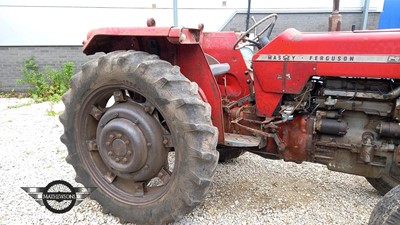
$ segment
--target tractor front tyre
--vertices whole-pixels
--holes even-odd
[[[60,140],[67,146],[68,154],[66,161],[72,165],[76,172],[76,181],[87,187],[97,187],[96,191],[91,194],[91,198],[98,201],[103,206],[103,211],[119,217],[121,221],[142,224],[163,224],[178,220],[191,211],[203,200],[212,180],[218,160],[218,153],[216,149],[218,131],[211,123],[211,106],[204,102],[198,93],[198,86],[181,74],[178,67],[145,52],[127,51],[116,51],[86,63],[80,72],[71,79],[71,88],[63,97],[65,111],[59,118],[64,127],[64,133]]]
[[[219,152],[219,160],[218,160],[220,163],[227,162],[233,159],[237,158],[246,152],[247,151],[242,148],[231,147],[227,147],[223,146],[225,147],[217,147],[217,151]]]
[[[398,185],[391,190],[386,194],[382,198],[376,205],[373,210],[370,217],[369,224],[370,225],[396,225],[400,224],[400,185]]]
[[[384,195],[390,191],[391,189],[400,184],[400,182],[396,179],[395,179],[388,174],[386,174],[381,177],[382,178],[366,178],[369,183],[382,195]]]

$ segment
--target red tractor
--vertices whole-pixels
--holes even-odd
[[[291,28],[269,41],[277,17],[274,13],[264,18],[241,35],[231,32],[203,32],[202,28],[155,27],[152,20],[148,20],[148,27],[130,28],[104,28],[91,31],[84,42],[83,51],[87,56],[102,51],[106,54],[85,64],[71,80],[71,89],[62,97],[66,108],[60,118],[65,130],[60,140],[69,148],[67,160],[76,170],[76,180],[88,187],[98,187],[91,197],[99,202],[105,210],[127,222],[159,224],[181,219],[202,201],[211,183],[218,160],[228,160],[248,151],[270,159],[281,159],[298,163],[306,161],[324,164],[331,170],[363,176],[381,193],[385,193],[400,182],[400,30],[303,33]],[[256,28],[261,31],[253,36],[249,34]]]

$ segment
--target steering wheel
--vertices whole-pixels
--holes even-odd
[[[233,50],[238,50],[246,46],[254,45],[258,47],[259,49],[263,47],[261,43],[259,42],[260,38],[261,35],[268,31],[266,35],[267,38],[269,38],[275,25],[277,18],[277,14],[270,14],[259,21],[249,28],[247,31],[240,35],[240,36],[233,46]],[[270,19],[272,20],[262,31],[257,34],[256,34],[254,38],[249,38],[248,36],[250,33],[252,31],[261,24]],[[243,41],[245,43],[238,44]]]

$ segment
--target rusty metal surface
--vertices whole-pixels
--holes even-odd
[[[388,137],[396,138],[400,137],[400,126],[398,123],[394,123],[386,122],[382,121],[376,128],[381,136]]]
[[[224,145],[228,146],[239,147],[257,147],[259,146],[261,141],[261,137],[244,135],[228,133],[225,133],[225,141]]]
[[[333,8],[332,13],[329,18],[329,27],[328,31],[340,31],[341,29],[341,23],[342,17],[339,12],[339,8],[340,0],[333,0]]]
[[[286,161],[291,161],[299,163],[303,162],[308,160],[308,152],[307,146],[309,145],[310,139],[308,138],[309,132],[308,126],[309,128],[309,123],[313,123],[313,120],[307,119],[307,117],[298,117],[293,120],[286,123],[279,129],[281,129],[280,133],[282,138],[286,145],[285,149],[283,152],[283,159]]]
[[[308,135],[310,131],[308,127],[310,127],[309,123],[313,123],[313,120],[306,117],[298,117],[291,121],[289,121],[279,124],[278,122],[275,126],[273,121],[280,121],[275,118],[266,118],[262,119],[256,116],[254,106],[246,106],[242,107],[235,107],[230,110],[224,110],[230,112],[224,114],[226,119],[231,119],[230,125],[225,127],[231,132],[242,134],[251,135],[263,137],[265,142],[261,142],[259,147],[270,154],[273,154],[287,161],[302,162],[308,160],[308,148],[310,140]]]
[[[395,160],[400,167],[400,146],[398,146],[395,152]]]

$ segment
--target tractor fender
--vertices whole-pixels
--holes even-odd
[[[219,129],[218,143],[224,143],[224,132],[222,107],[220,90],[216,80],[212,73],[204,52],[200,45],[200,37],[202,33],[200,29],[169,27],[136,27],[134,28],[101,28],[90,31],[87,36],[87,40],[83,41],[83,52],[89,56],[98,52],[102,52],[106,53],[119,50],[131,50],[144,51],[149,53],[158,55],[160,58],[169,62],[173,65],[179,66],[182,73],[192,82],[196,82],[199,88],[199,93],[202,97],[204,101],[209,103],[211,107],[211,116],[213,125]]]
[[[146,47],[151,49],[152,46],[145,45],[150,40],[154,40],[158,42],[164,42],[157,45],[164,44],[162,45],[185,44],[195,44],[199,43],[201,30],[192,28],[164,27],[111,27],[109,28],[100,28],[89,31],[87,35],[87,39],[83,41],[83,52],[87,55],[91,55],[100,52],[106,53],[118,50],[139,50],[146,51]],[[157,52],[149,52],[153,54]]]
[[[210,104],[211,108],[211,117],[213,125],[217,127],[219,132],[218,139],[218,143],[224,143],[224,137],[223,114],[222,109],[221,94],[217,83],[215,78],[212,74],[210,67],[207,61],[204,53],[200,45],[196,44],[192,44],[188,45],[177,45],[177,65],[179,65],[181,69],[182,74],[184,74],[188,79],[197,83],[199,87],[199,92],[203,99]]]

